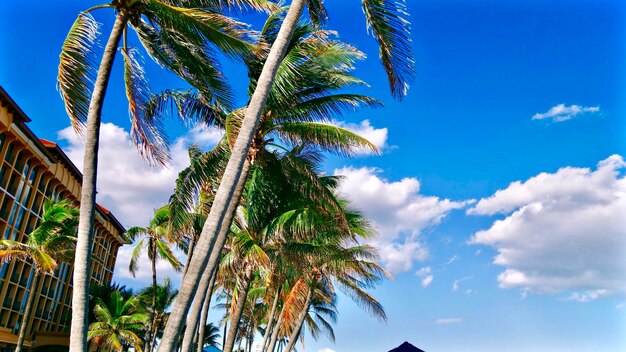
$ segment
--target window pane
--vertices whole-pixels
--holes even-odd
[[[6,153],[5,160],[10,165],[12,165],[15,157],[15,147],[14,149],[15,143],[11,143],[8,148]]]

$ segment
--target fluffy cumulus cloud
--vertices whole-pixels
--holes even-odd
[[[126,226],[142,225],[147,223],[155,209],[167,202],[172,190],[179,171],[189,165],[187,147],[192,144],[208,147],[215,144],[221,137],[221,132],[213,128],[200,125],[192,129],[186,134],[175,140],[170,150],[172,158],[170,165],[163,167],[154,167],[147,164],[140,156],[130,139],[128,131],[112,123],[103,123],[101,127],[98,173],[97,202],[113,210],[115,215]],[[83,140],[77,137],[72,128],[69,127],[58,132],[59,139],[67,141],[67,145],[64,150],[71,160],[82,170],[84,147]]]
[[[470,243],[491,246],[498,252],[493,263],[504,267],[504,271],[498,276],[499,285],[504,288],[516,287],[528,292],[570,294],[566,299],[584,302],[606,296],[626,294],[626,199],[626,164],[621,156],[615,155],[599,162],[595,170],[587,168],[565,167],[554,173],[542,173],[524,182],[515,182],[491,196],[480,200],[468,213],[478,215],[498,215],[502,217],[485,230],[477,232],[471,239]]]
[[[571,105],[567,106],[564,104],[559,104],[552,107],[546,112],[533,115],[532,119],[537,120],[548,119],[554,122],[561,122],[566,121],[583,114],[588,113],[596,113],[600,111],[600,108],[596,106],[588,107],[576,105]]]
[[[179,171],[189,165],[187,147],[194,144],[207,148],[217,143],[223,134],[215,128],[199,125],[173,142],[171,149],[172,160],[168,167],[152,167],[145,162],[132,144],[128,131],[112,123],[102,123],[100,134],[99,164],[98,168],[97,202],[112,210],[115,216],[127,227],[146,225],[152,215],[154,210],[166,203],[171,194]],[[141,267],[136,278],[132,278],[127,269],[132,250],[132,246],[124,246],[119,250],[115,276],[127,283],[142,283],[132,287],[140,287],[151,280],[150,266],[146,265]],[[73,129],[69,127],[58,132],[59,139],[68,142],[64,150],[71,160],[82,170],[84,142],[76,136]],[[160,277],[170,277],[174,280],[178,280],[179,274],[174,272],[165,262],[160,262],[157,269]]]
[[[464,207],[468,202],[459,202],[421,194],[419,181],[414,178],[405,178],[399,181],[389,181],[381,177],[381,170],[366,167],[358,168],[346,167],[333,172],[344,177],[339,190],[341,194],[362,211],[366,217],[372,220],[380,235],[371,243],[378,248],[382,260],[386,268],[391,271],[397,273],[411,270],[415,262],[425,260],[428,256],[428,250],[420,237],[423,230],[439,224],[450,211]]]
[[[380,150],[383,151],[389,148],[387,144],[388,134],[388,128],[376,128],[372,126],[369,120],[364,120],[358,124],[352,123],[347,123],[339,121],[333,121],[333,125],[347,129],[365,138],[373,144]],[[372,150],[368,148],[362,148],[357,151],[357,155],[369,155],[374,154]]]

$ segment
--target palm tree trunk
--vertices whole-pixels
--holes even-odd
[[[163,339],[159,347],[158,352],[174,351],[176,338],[180,333],[184,325],[184,319],[187,314],[203,271],[213,271],[215,264],[207,266],[209,258],[209,253],[221,251],[222,246],[216,245],[216,241],[224,219],[228,216],[228,209],[244,166],[252,140],[268,97],[279,66],[287,50],[288,46],[304,8],[305,0],[292,0],[290,7],[264,65],[255,90],[249,104],[241,127],[208,217],[195,250],[199,254],[192,258],[189,269],[183,280],[179,294],[165,329]]]
[[[217,263],[221,254],[221,249],[227,238],[230,226],[238,206],[240,197],[246,182],[250,166],[250,162],[245,162],[243,169],[234,194],[228,209],[227,215],[221,227],[215,244],[220,247],[220,251],[212,252],[208,262],[212,263]],[[197,297],[193,304],[191,312],[188,314],[186,324],[188,328],[185,332],[183,342],[183,351],[189,351],[197,328],[197,324],[202,310],[202,303],[205,301],[201,297]],[[197,288],[197,292],[206,292],[213,285],[210,285],[211,277],[214,272],[217,276],[217,265],[213,265],[212,271],[206,270],[202,275],[200,283]],[[198,343],[202,343],[202,339],[198,339]],[[193,326],[193,329],[188,329]]]
[[[85,150],[83,166],[83,179],[81,191],[80,212],[75,255],[73,279],[72,312],[70,339],[70,352],[86,352],[87,342],[89,295],[89,290],[91,267],[92,247],[94,234],[93,230],[96,201],[96,187],[100,124],[103,104],[112,68],[118,45],[127,21],[127,15],[124,11],[120,11],[117,16],[104,51],[95,82],[89,108],[85,134]]]
[[[224,329],[222,345],[223,346],[225,345],[228,329],[228,321],[225,316],[224,321]]]
[[[41,275],[39,272],[35,271],[31,284],[31,288],[28,296],[19,330],[17,344],[15,352],[23,352],[23,346],[26,334],[28,330],[29,322],[31,317],[33,304],[38,283]]]
[[[243,338],[240,338],[239,341],[239,343],[236,351],[239,352],[241,352],[241,347],[243,340]]]
[[[265,350],[268,352],[273,352],[275,348],[278,339],[278,335],[280,331],[281,324],[284,316],[285,305],[283,305],[280,314],[279,314],[272,332],[269,343],[268,348]]]
[[[192,257],[195,244],[197,240],[195,236],[194,235],[192,239],[191,239],[189,247],[187,251],[187,257],[186,262],[184,267],[183,276],[186,274]]]
[[[262,350],[265,348],[266,344],[268,341],[268,337],[270,336],[270,332],[272,328],[273,323],[280,294],[281,289],[280,286],[277,290],[269,316],[267,325],[265,331],[265,332],[261,346]]]
[[[288,343],[285,349],[285,352],[290,352],[294,347],[296,343],[304,322],[306,318],[308,312],[308,308],[312,297],[313,289],[311,286],[308,291],[304,306],[299,316],[295,326],[289,338]]]
[[[248,266],[245,273],[243,280],[242,286],[240,290],[237,303],[233,314],[230,319],[231,325],[227,337],[226,341],[223,347],[223,352],[232,352],[236,339],[238,330],[242,315],[244,309],[249,288],[252,280],[253,268],[250,266]]]
[[[203,308],[207,300],[210,305],[210,297],[216,275],[217,277],[217,272],[213,272],[210,276],[209,283],[205,285],[203,281],[198,289],[198,292],[205,292],[204,296],[197,294],[193,304],[192,309],[187,317],[186,324],[186,328],[181,346],[183,351],[192,351],[192,346],[195,340],[198,345],[198,351],[200,351],[202,347],[202,340],[199,335],[200,330],[204,334],[204,328],[201,323],[201,316],[204,312]]]
[[[152,260],[152,291],[151,324],[148,330],[148,334],[149,340],[147,338],[146,341],[147,347],[144,352],[151,352],[153,348],[156,341],[156,333],[151,333],[156,330],[156,310],[157,288],[157,281],[156,262],[157,258],[156,247],[156,239],[152,239],[151,244]]]
[[[205,330],[208,320],[208,314],[210,307],[213,290],[215,284],[215,280],[217,276],[217,273],[214,273],[209,284],[206,295],[203,309],[200,321],[199,320],[200,326],[198,332],[198,351],[202,350],[204,343],[205,334]]]

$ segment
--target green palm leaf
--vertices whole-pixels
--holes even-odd
[[[379,54],[383,65],[387,73],[392,95],[396,98],[401,100],[407,92],[408,84],[414,77],[414,61],[412,51],[410,45],[410,25],[406,18],[408,15],[408,11],[406,7],[405,0],[362,0],[363,10],[366,16],[368,25],[377,41],[379,45]]]
[[[87,119],[92,87],[95,76],[94,44],[96,43],[99,27],[94,18],[89,13],[81,13],[74,22],[62,46],[57,79],[57,87],[65,104],[65,107],[73,127],[77,132],[81,133]]]
[[[296,145],[304,143],[308,143],[328,152],[350,156],[355,154],[362,148],[367,149],[377,154],[380,154],[380,149],[366,139],[353,132],[340,127],[322,123],[306,122],[285,122],[276,128],[280,133],[280,137],[291,143]]]

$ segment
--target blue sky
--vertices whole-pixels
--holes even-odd
[[[381,234],[374,244],[380,248],[383,262],[396,276],[375,291],[387,310],[390,319],[386,325],[369,318],[344,296],[341,300],[336,342],[307,340],[306,351],[316,351],[326,346],[338,352],[386,351],[406,340],[427,351],[620,351],[626,349],[626,293],[625,272],[626,224],[619,214],[626,209],[626,169],[620,156],[626,155],[624,106],[625,6],[619,1],[583,1],[409,0],[417,75],[404,102],[391,100],[384,72],[378,63],[376,44],[368,37],[358,1],[327,0],[331,28],[368,55],[368,59],[358,64],[356,74],[372,86],[356,90],[383,100],[385,108],[346,115],[345,125],[377,140],[384,152],[381,156],[362,155],[353,159],[330,157],[325,171],[347,176],[342,191],[378,223]],[[77,12],[97,2],[8,2],[0,15],[0,83],[32,119],[30,126],[38,136],[59,142],[80,165],[80,142],[67,130],[68,121],[55,86],[59,48]],[[104,110],[103,145],[99,199],[130,226],[146,220],[149,213],[168,197],[177,168],[185,166],[184,146],[193,141],[210,145],[217,133],[209,129],[188,130],[171,124],[174,158],[172,170],[155,170],[145,166],[127,147],[128,114],[117,62]],[[146,71],[154,89],[185,87],[181,82],[146,60]],[[246,80],[238,64],[225,62],[224,68],[242,102]],[[112,15],[105,10],[95,14],[105,35],[110,28]],[[124,271],[126,263],[120,263],[119,281],[136,286]],[[249,19],[258,26],[259,17]]]

